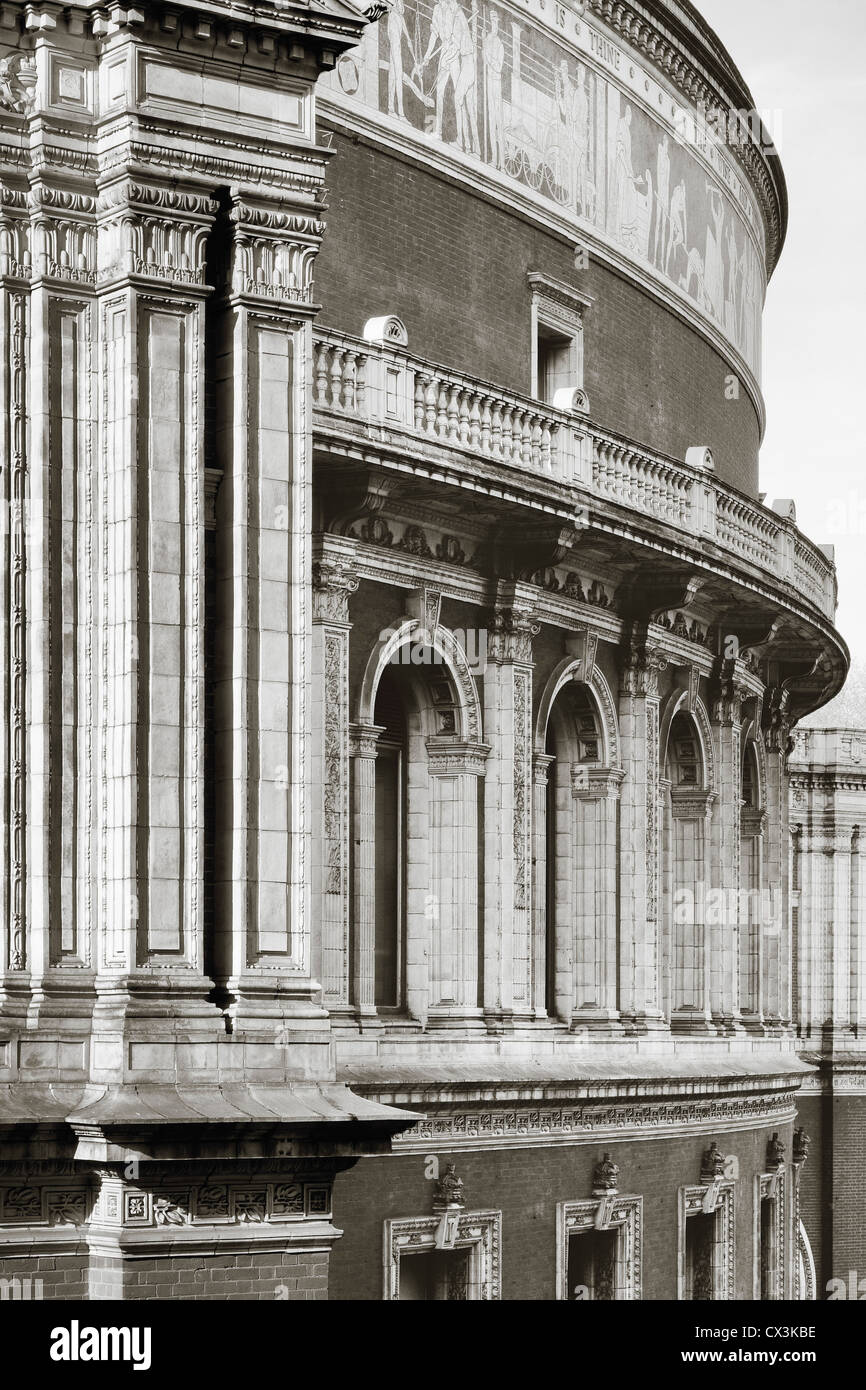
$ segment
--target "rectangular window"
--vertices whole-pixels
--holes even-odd
[[[399,1300],[426,1301],[468,1301],[470,1254],[468,1249],[435,1250],[403,1255],[401,1259],[400,1283]]]
[[[561,1301],[628,1301],[641,1299],[642,1197],[614,1194],[607,1197],[557,1204],[557,1299]]]
[[[714,1268],[716,1215],[699,1213],[689,1216],[686,1225],[686,1276],[685,1297],[686,1301],[712,1301],[714,1297]]]
[[[678,1266],[678,1300],[683,1301],[727,1301],[734,1297],[734,1184],[717,1180],[711,1184],[679,1189]]]
[[[384,1224],[384,1299],[390,1300],[433,1301],[495,1301],[501,1297],[500,1253],[502,1216],[500,1211],[463,1211],[449,1219],[452,1229],[443,1231],[442,1213],[423,1216],[386,1220]]]
[[[553,403],[556,390],[576,387],[578,373],[575,339],[539,321],[537,344],[537,396],[547,404]]]
[[[531,271],[527,277],[531,294],[531,389],[533,396],[552,405],[556,391],[564,389],[576,390],[583,387],[584,364],[583,359],[583,314],[593,301],[569,285],[551,278],[537,271]]]
[[[776,1272],[775,1268],[776,1242],[775,1234],[776,1216],[776,1200],[770,1197],[762,1197],[760,1205],[760,1291],[761,1300],[773,1300],[776,1296],[775,1288]]]
[[[570,1235],[568,1251],[568,1283],[569,1299],[573,1301],[613,1301],[616,1297],[616,1269],[619,1232],[614,1229],[602,1231],[589,1230]]]
[[[758,1175],[756,1179],[755,1208],[754,1299],[766,1301],[777,1301],[785,1298],[786,1278],[786,1245],[785,1236],[786,1214],[786,1177],[783,1171]]]

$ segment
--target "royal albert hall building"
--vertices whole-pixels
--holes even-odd
[[[800,532],[790,501],[769,506],[759,488],[761,308],[787,227],[783,171],[734,61],[686,0],[390,0],[363,13],[347,0],[34,3],[0,5],[0,392],[2,396],[0,970],[0,1278],[40,1280],[40,1297],[335,1299],[773,1299],[815,1297],[819,1285],[800,1175],[820,1158],[797,1118],[799,1088],[816,1073],[796,1034],[787,765],[792,727],[839,691],[847,669],[832,557]]]

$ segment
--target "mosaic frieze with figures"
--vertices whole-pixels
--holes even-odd
[[[575,20],[573,43],[567,46],[529,18],[488,0],[395,0],[361,50],[341,57],[330,88],[353,103],[374,107],[389,125],[417,131],[434,146],[444,146],[473,166],[483,165],[529,189],[629,257],[686,298],[726,336],[758,375],[764,279],[755,203],[729,152],[688,120],[676,102],[665,102],[656,119],[641,88],[662,91],[620,48],[617,70],[631,73],[632,82],[615,83],[597,60],[596,30]]]

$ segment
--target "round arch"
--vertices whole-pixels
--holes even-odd
[[[556,666],[548,679],[538,703],[534,735],[534,750],[537,755],[545,752],[547,730],[552,710],[558,695],[567,685],[573,682],[582,685],[588,693],[595,709],[602,738],[603,752],[602,764],[607,767],[619,767],[619,734],[614,701],[609,687],[602,673],[595,666],[589,681],[584,680],[580,674],[582,662],[570,657],[564,659]]]
[[[439,625],[434,631],[426,630],[417,619],[406,619],[397,627],[380,637],[371,650],[362,679],[357,708],[357,723],[373,725],[377,690],[384,670],[402,648],[419,643],[430,647],[437,653],[450,679],[456,698],[455,710],[457,715],[455,735],[466,742],[480,742],[482,729],[481,707],[476,686],[465,653],[457,640],[449,630]]]
[[[706,707],[700,699],[696,700],[693,712],[687,709],[688,693],[685,689],[675,689],[669,696],[664,706],[660,720],[659,753],[660,770],[663,777],[668,757],[670,733],[673,722],[678,713],[683,713],[689,716],[700,748],[703,778],[702,790],[711,792],[715,790],[715,763],[711,727]]]

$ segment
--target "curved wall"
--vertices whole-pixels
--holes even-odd
[[[586,270],[575,270],[573,243],[405,156],[337,133],[328,174],[328,231],[316,264],[316,300],[323,305],[319,322],[359,335],[367,318],[386,312],[398,313],[408,327],[410,352],[526,395],[531,389],[531,291],[526,274],[532,269],[571,286],[594,301],[584,315],[584,378],[594,420],[680,460],[691,445],[706,444],[713,448],[718,476],[745,492],[756,494],[760,426],[750,395],[742,384],[731,396],[731,364],[697,331],[622,274],[591,256]]]

